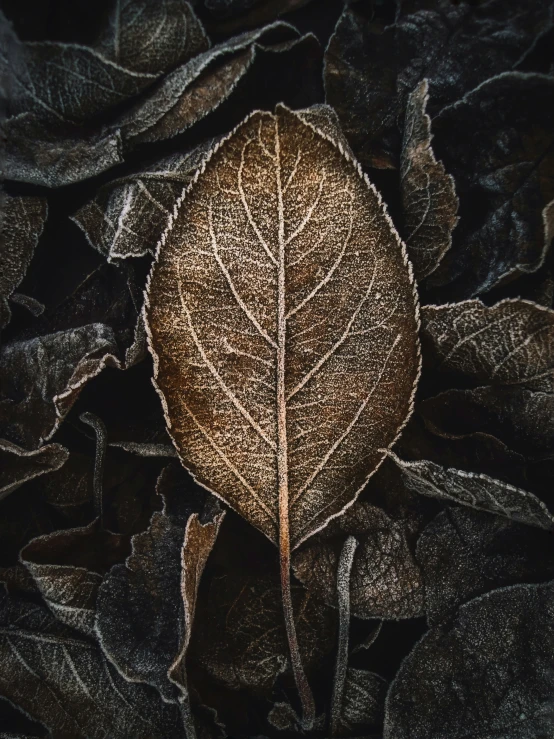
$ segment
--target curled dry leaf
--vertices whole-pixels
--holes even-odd
[[[404,661],[387,695],[384,739],[462,739],[469,736],[481,739],[522,739],[551,736],[554,720],[554,671],[552,661],[554,646],[554,584],[543,585],[518,585],[498,590],[474,600],[461,607],[452,623],[433,628],[423,638]]]
[[[502,586],[550,580],[554,577],[554,564],[552,535],[548,532],[542,532],[498,516],[464,508],[452,508],[438,514],[436,518],[428,524],[418,541],[416,557],[423,571],[425,583],[425,604],[428,624],[432,626],[453,617],[459,606],[473,598]]]
[[[0,591],[0,653],[3,667],[0,673],[0,685],[3,695],[45,726],[53,737],[109,736],[115,739],[163,739],[182,735],[181,720],[176,706],[166,704],[151,687],[126,682],[103,656],[98,645],[55,619],[45,607],[11,597]]]
[[[223,515],[218,513],[203,526],[189,504],[182,513],[170,512],[166,499],[163,511],[153,513],[148,530],[132,537],[132,552],[124,564],[116,564],[104,579],[98,595],[96,627],[104,652],[127,680],[149,683],[156,687],[166,701],[176,701],[179,696],[178,685],[186,694],[186,679],[184,663],[192,626],[198,581],[216,537]],[[164,489],[174,483],[175,471],[170,466],[161,473],[156,490],[164,496]]]
[[[431,121],[425,111],[428,98],[428,82],[424,79],[408,97],[400,164],[401,191],[403,210],[403,235],[416,278],[421,279],[434,271],[452,244],[452,232],[457,222],[458,201],[452,176],[446,174],[443,163],[437,161],[431,147]]]
[[[2,380],[2,393],[0,397],[0,411],[4,433],[29,448],[35,448],[53,435],[77,398],[84,384],[101,371],[106,365],[121,366],[116,356],[117,348],[112,330],[101,324],[90,324],[82,327],[5,345],[0,350],[0,376]]]
[[[84,232],[90,244],[110,261],[154,253],[155,248],[171,217],[175,203],[184,190],[191,182],[199,166],[215,142],[211,140],[188,152],[173,154],[152,165],[147,169],[110,182],[99,190],[94,199],[79,209],[72,219]]]
[[[426,460],[411,462],[403,461],[392,453],[388,453],[403,474],[407,486],[413,491],[426,496],[446,500],[464,505],[480,510],[491,512],[512,520],[550,530],[554,530],[554,517],[543,502],[533,494],[487,475],[445,467]]]
[[[118,0],[114,5],[108,24],[95,43],[95,50],[107,58],[128,69],[138,73],[160,74],[206,50],[210,44],[205,32],[189,3],[184,0]]]
[[[348,535],[354,536],[358,542],[350,578],[350,604],[352,615],[362,618],[402,619],[420,616],[423,612],[423,584],[420,571],[408,546],[404,524],[391,520],[384,511],[365,502],[357,502],[342,515],[300,548],[293,556],[294,573],[303,584],[318,597],[332,605],[337,605],[337,568],[342,544]]]
[[[0,253],[0,329],[6,326],[11,316],[8,300],[22,281],[26,273],[45,223],[47,215],[47,202],[45,198],[24,196],[25,197],[12,197],[4,193],[0,193],[0,205],[1,209],[0,224],[0,239],[2,246]]]
[[[425,356],[430,365],[439,369],[467,376],[473,381],[480,384],[522,385],[537,391],[554,392],[554,311],[525,300],[517,299],[506,299],[492,306],[486,306],[478,299],[440,306],[430,305],[422,308],[422,339],[428,346]]]
[[[58,620],[90,637],[95,637],[94,627],[96,611],[96,598],[103,575],[115,563],[124,559],[129,550],[129,541],[127,537],[100,529],[99,521],[95,520],[87,527],[64,530],[33,539],[20,553],[20,561],[27,567],[46,603]]]
[[[440,154],[448,171],[454,176],[460,201],[460,223],[453,236],[453,247],[430,283],[443,287],[442,293],[448,300],[471,297],[485,292],[500,283],[537,270],[543,263],[554,234],[554,112],[543,102],[554,97],[554,79],[548,75],[515,72],[502,74],[486,81],[458,102],[443,110],[434,122],[435,148]]]
[[[382,727],[385,699],[387,691],[387,681],[376,673],[356,668],[347,668],[345,686],[343,698],[340,729],[335,736],[358,736],[362,732],[367,732],[369,727]]]
[[[0,500],[16,489],[25,482],[41,475],[60,469],[68,459],[69,451],[59,444],[48,444],[37,450],[29,451],[20,447],[5,439],[0,439]]]

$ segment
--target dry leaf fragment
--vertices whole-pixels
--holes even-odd
[[[206,50],[210,44],[202,25],[188,2],[183,0],[116,0],[107,26],[103,31],[95,44],[95,50],[120,65],[135,72],[160,74]]]
[[[141,171],[112,181],[101,188],[94,199],[79,209],[72,219],[84,232],[90,244],[110,261],[153,253],[173,211],[175,202],[192,180],[196,171],[215,142],[210,140],[204,144],[184,154],[178,153],[169,156]]]
[[[443,163],[436,160],[431,144],[431,120],[425,111],[428,99],[428,80],[423,80],[407,98],[406,115],[400,163],[401,191],[402,197],[404,238],[416,278],[421,279],[434,271],[452,244],[452,232],[457,222],[458,201],[452,176],[446,174]]]
[[[454,622],[432,628],[404,661],[387,695],[384,739],[463,739],[470,737],[477,739],[532,739],[551,736],[554,725],[554,672],[552,658],[554,650],[554,586],[553,582],[543,585],[519,585],[503,588],[469,602],[460,608]]]
[[[487,475],[450,468],[446,468],[427,460],[407,462],[402,460],[390,451],[389,455],[402,472],[407,486],[413,491],[426,496],[447,500],[481,510],[491,512],[512,520],[550,530],[554,530],[554,516],[542,501],[533,494]]]
[[[1,209],[0,222],[1,231],[0,236],[0,329],[6,326],[11,316],[8,300],[22,281],[24,277],[43,229],[47,214],[47,202],[45,198],[24,196],[25,197],[12,197],[4,193],[0,193],[0,205]]]
[[[337,592],[336,575],[341,546],[347,535],[353,535],[359,543],[354,557],[350,585],[351,614],[359,618],[403,619],[420,616],[423,611],[423,584],[421,574],[407,543],[405,526],[401,523],[394,521],[383,511],[365,502],[356,502],[341,516],[299,549],[293,556],[294,573],[303,584],[318,597],[332,605],[337,605]]]
[[[16,489],[25,482],[41,475],[60,469],[68,459],[69,451],[59,444],[48,444],[35,451],[28,451],[5,439],[0,439],[0,500]]]
[[[553,392],[554,388],[554,311],[525,300],[517,299],[506,299],[490,307],[485,305],[479,300],[470,300],[454,304],[425,306],[422,310],[422,338],[429,344],[429,350],[425,353],[430,365],[447,371],[465,375],[478,384],[522,385],[537,391]]]
[[[290,551],[349,505],[384,458],[386,448],[394,443],[409,414],[419,370],[418,313],[411,270],[403,246],[377,194],[353,161],[318,130],[281,105],[276,114],[255,112],[213,151],[184,200],[179,202],[159,248],[146,293],[146,320],[155,367],[155,382],[164,404],[169,429],[184,464],[204,486],[215,492],[280,547],[285,615],[297,682],[301,682],[289,592]]]
[[[19,706],[29,715],[47,727],[52,737],[59,738],[88,736],[93,737],[108,736],[117,739],[164,739],[181,736],[181,720],[177,706],[165,704],[151,687],[126,682],[103,656],[98,645],[55,619],[45,607],[11,597],[0,591],[0,653],[3,667],[0,673],[0,690],[10,701]]]

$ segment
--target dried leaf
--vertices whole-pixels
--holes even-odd
[[[177,199],[190,183],[206,155],[215,143],[210,139],[207,143],[183,154],[179,153],[173,154],[152,165],[146,170],[112,181],[100,189],[94,199],[79,209],[72,219],[84,232],[90,244],[110,261],[154,253],[156,245],[167,225]]]
[[[429,348],[425,355],[430,365],[445,371],[465,375],[478,384],[522,385],[537,391],[553,392],[554,388],[554,311],[525,300],[507,299],[489,307],[477,300],[439,306],[425,306],[422,310],[422,336]]]
[[[388,453],[403,474],[407,486],[413,491],[426,496],[447,500],[481,510],[491,512],[512,520],[549,530],[553,529],[554,517],[543,502],[533,494],[487,475],[450,468],[446,468],[427,460],[408,462],[402,460],[392,453]]]
[[[106,365],[120,366],[115,354],[117,350],[112,330],[101,324],[91,324],[78,328],[5,345],[0,350],[0,376],[2,380],[2,393],[0,397],[0,411],[5,435],[30,448],[35,448],[52,437],[77,398],[84,384],[101,371]]]
[[[0,236],[2,247],[0,254],[0,329],[6,326],[11,316],[8,300],[22,281],[24,277],[43,229],[47,214],[47,199],[36,197],[14,197],[1,193],[0,198],[1,215],[0,220]]]
[[[324,137],[282,106],[276,115],[256,113],[240,126],[214,153],[167,230],[149,283],[146,313],[157,384],[165,404],[168,426],[184,463],[201,482],[219,495],[277,544],[279,540],[279,493],[290,500],[290,542],[293,549],[353,500],[397,436],[407,417],[418,372],[417,313],[410,272],[401,245],[376,193],[351,162]]]
[[[131,736],[140,739],[166,739],[173,736],[180,736],[180,718],[178,708],[164,703],[151,687],[126,682],[103,656],[98,646],[55,619],[45,607],[0,594],[0,651],[3,667],[0,673],[0,690],[10,701],[19,706],[29,715],[46,726],[53,737],[109,736],[115,739],[127,739]]]
[[[168,674],[174,667],[176,680],[178,676],[178,656],[183,664],[194,614],[195,596],[198,580],[220,525],[223,514],[214,517],[214,521],[202,527],[192,509],[201,510],[203,495],[193,505],[185,503],[183,514],[178,515],[169,511],[167,500],[163,511],[153,513],[149,528],[132,538],[132,552],[125,563],[115,565],[103,581],[98,595],[96,627],[104,652],[127,680],[149,683],[157,688],[166,701],[176,701],[178,696],[174,682]],[[167,467],[158,480],[157,491],[163,495],[166,487],[174,482],[175,470]],[[186,678],[182,680],[186,689]]]
[[[476,739],[528,739],[551,736],[554,725],[554,672],[552,662],[554,647],[554,586],[550,583],[546,585],[519,585],[502,589],[476,599],[461,607],[453,623],[432,628],[416,646],[403,663],[390,689],[387,699],[384,739],[460,739],[470,736]]]
[[[95,50],[107,58],[126,68],[135,72],[154,74],[160,74],[206,50],[210,44],[205,32],[189,3],[183,0],[122,0],[115,3],[107,26],[102,32],[95,45]]]
[[[183,132],[221,104],[232,92],[253,63],[256,55],[256,45],[262,41],[269,43],[273,40],[298,36],[296,29],[287,23],[276,22],[262,28],[241,34],[226,41],[197,56],[171,73],[148,95],[134,106],[114,124],[121,131],[126,147],[134,146],[140,143],[162,140]]]
[[[387,689],[387,681],[380,676],[370,671],[354,668],[348,668],[346,676],[345,689],[343,699],[341,729],[337,736],[357,736],[369,727],[381,727],[383,722],[384,706]]]
[[[543,103],[554,96],[554,80],[550,75],[514,73],[502,74],[483,83],[457,103],[443,110],[434,122],[435,148],[440,154],[446,168],[454,177],[460,201],[460,223],[454,234],[452,248],[431,282],[442,287],[442,293],[447,300],[472,297],[485,292],[500,283],[537,270],[541,266],[554,235],[553,209],[554,195],[554,113]]]
[[[416,278],[421,279],[434,271],[452,244],[452,232],[457,222],[458,200],[456,196],[453,178],[445,172],[444,165],[436,160],[431,145],[431,121],[425,111],[428,99],[428,82],[424,79],[408,97],[403,141],[400,164],[401,189],[403,209],[403,235]]]
[[[353,535],[359,543],[354,558],[350,584],[351,613],[360,618],[402,619],[420,616],[423,612],[423,585],[421,574],[407,543],[405,526],[393,520],[383,511],[365,502],[357,502],[335,521],[296,552],[292,559],[295,576],[315,595],[331,605],[337,605],[337,588],[336,573],[342,544],[348,535]]]
[[[20,559],[33,577],[47,605],[58,620],[95,639],[96,596],[104,574],[113,564],[125,558],[129,549],[129,541],[127,537],[101,529],[97,519],[88,526],[56,532],[34,539],[21,550]]]
[[[223,576],[212,578],[208,590],[199,600],[191,646],[191,662],[208,673],[212,679],[232,689],[246,688],[254,693],[269,694],[278,675],[290,670],[286,632],[283,620],[279,579],[266,573],[249,576],[231,572]],[[301,586],[292,585],[292,595],[297,633],[303,663],[308,671],[317,667],[323,656],[329,653],[335,642],[335,613]]]
[[[10,180],[54,188],[82,181],[95,176],[123,162],[121,137],[119,131],[109,131],[89,132],[76,125],[55,125],[42,121],[40,117],[33,113],[23,113],[4,122],[2,130],[5,141],[3,154],[5,171]]]
[[[462,508],[452,508],[440,513],[425,529],[418,541],[417,550],[417,559],[423,571],[425,583],[425,602],[428,624],[433,626],[453,616],[460,605],[477,596],[503,586],[548,580],[554,578],[554,561],[552,543],[552,535],[494,515]]]
[[[69,451],[59,444],[49,444],[34,451],[28,451],[4,439],[0,439],[0,500],[18,488],[25,482],[41,475],[60,469],[68,459]]]
[[[473,433],[484,433],[496,436],[512,449],[530,459],[554,456],[554,394],[537,392],[519,386],[495,387],[487,386],[469,390],[449,390],[421,403],[419,409],[427,427],[435,433],[449,437],[458,437]]]

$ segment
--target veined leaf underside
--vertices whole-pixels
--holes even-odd
[[[277,544],[282,516],[288,514],[292,549],[350,504],[397,436],[409,413],[419,370],[418,315],[411,271],[402,245],[376,193],[355,165],[336,145],[281,105],[276,114],[255,112],[213,151],[185,198],[180,200],[160,246],[147,291],[146,313],[157,384],[173,439],[184,463],[201,484],[214,491]]]

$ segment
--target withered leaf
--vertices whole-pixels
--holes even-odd
[[[554,517],[543,502],[533,494],[502,481],[485,475],[452,468],[447,468],[427,460],[405,462],[392,453],[389,454],[403,474],[407,486],[413,491],[426,496],[447,500],[481,510],[491,512],[512,520],[550,530],[554,529]]]
[[[297,37],[298,33],[294,27],[284,22],[276,22],[262,28],[240,34],[198,55],[166,76],[151,92],[117,120],[114,125],[121,133],[126,146],[131,147],[141,143],[163,140],[183,132],[221,104],[233,91],[254,62],[257,44],[281,41]]]
[[[104,574],[113,564],[125,558],[129,549],[128,537],[102,530],[97,519],[88,526],[56,532],[35,538],[23,548],[20,554],[20,561],[27,567],[47,605],[58,620],[90,637],[95,637],[94,629],[97,593]]]
[[[342,544],[348,535],[354,536],[358,542],[350,577],[350,607],[353,615],[362,618],[403,619],[420,616],[423,612],[423,584],[421,574],[407,543],[405,527],[400,523],[392,520],[384,511],[365,502],[357,502],[297,551],[293,557],[293,570],[298,579],[319,598],[332,605],[337,605],[337,568]]]
[[[45,198],[27,196],[23,197],[12,197],[4,193],[0,193],[1,216],[0,221],[0,329],[6,326],[10,319],[11,313],[8,300],[24,278],[45,223],[47,215],[47,202]]]
[[[520,386],[486,386],[470,390],[449,390],[422,402],[418,407],[427,427],[435,433],[449,437],[458,437],[473,433],[484,433],[493,435],[499,438],[510,448],[530,459],[554,456],[554,395],[550,393],[536,392]]]
[[[467,376],[473,381],[480,384],[522,385],[534,390],[549,392],[554,391],[554,311],[525,300],[517,299],[507,299],[489,307],[477,299],[454,304],[425,306],[422,310],[422,336],[428,347],[425,356],[430,365],[442,370]]]
[[[104,652],[128,680],[149,683],[157,688],[166,701],[177,701],[179,694],[176,684],[186,692],[186,676],[184,672],[184,662],[192,625],[198,581],[216,536],[223,514],[219,512],[202,526],[193,510],[202,510],[203,496],[192,504],[184,501],[182,513],[171,512],[166,499],[163,511],[153,513],[148,530],[132,537],[132,552],[125,563],[115,565],[105,577],[98,594],[96,627]],[[179,470],[169,466],[161,473],[157,486],[157,492],[163,496],[165,490],[179,479]]]
[[[440,513],[426,528],[418,540],[416,556],[423,572],[425,583],[425,604],[428,622],[431,627],[453,616],[460,605],[477,596],[503,586],[549,580],[554,577],[554,564],[552,535],[548,532],[541,532],[502,517],[464,508],[452,508]]]
[[[25,482],[41,475],[60,469],[68,459],[69,451],[59,444],[48,444],[37,450],[28,451],[5,439],[0,439],[0,499],[12,492]]]
[[[127,69],[142,73],[160,74],[187,60],[197,54],[206,50],[210,44],[205,32],[189,3],[183,0],[122,0],[115,3],[107,26],[95,43],[95,50]]]
[[[453,229],[456,225],[458,204],[453,178],[445,172],[444,165],[436,160],[431,145],[431,120],[425,111],[428,98],[428,82],[424,79],[408,97],[400,164],[401,191],[403,210],[403,235],[416,278],[421,279],[434,271],[451,245]]]
[[[457,103],[443,110],[434,122],[435,145],[448,171],[454,176],[460,201],[460,223],[453,236],[453,247],[430,282],[443,287],[442,293],[448,300],[471,297],[485,292],[495,285],[536,270],[541,266],[554,235],[554,156],[552,152],[554,141],[554,113],[543,102],[554,97],[554,80],[550,75],[514,73],[502,74],[483,83]]]
[[[117,348],[112,330],[103,324],[91,324],[84,326],[6,345],[0,349],[0,376],[2,380],[2,389],[0,397],[0,414],[4,434],[16,442],[30,448],[35,448],[53,435],[77,398],[84,384],[101,371],[106,365],[120,366],[116,356]]]
[[[207,143],[185,153],[175,153],[134,174],[112,181],[100,189],[94,199],[79,209],[72,219],[84,232],[90,244],[110,261],[130,257],[139,257],[153,252],[171,217],[175,203],[184,190],[190,183],[206,155],[214,145],[214,141],[210,139]]]
[[[283,619],[279,578],[267,573],[251,576],[230,572],[220,577],[214,577],[209,584],[209,590],[199,599],[191,646],[191,663],[205,671],[215,680],[232,689],[247,688],[256,693],[269,694],[278,675],[290,669],[287,641]],[[292,585],[292,594],[297,634],[303,663],[308,671],[316,667],[324,656],[332,649],[335,642],[335,613],[300,585]]]
[[[103,656],[98,645],[56,620],[45,607],[17,599],[0,591],[0,651],[3,667],[0,673],[0,690],[10,701],[19,706],[29,715],[46,726],[53,737],[110,736],[116,739],[127,739],[131,736],[140,739],[164,739],[181,736],[181,722],[178,707],[164,703],[151,687],[127,682]]]
[[[417,311],[411,274],[401,243],[375,191],[356,166],[324,136],[282,105],[276,114],[254,113],[216,150],[178,208],[158,252],[147,292],[146,314],[157,385],[165,406],[168,426],[183,461],[201,483],[217,493],[275,543],[279,542],[279,515],[283,532],[290,527],[290,544],[293,549],[351,502],[384,457],[384,449],[394,442],[409,413],[418,370]]]
[[[552,659],[554,648],[554,585],[550,583],[545,585],[518,585],[498,590],[476,599],[461,607],[453,623],[432,628],[415,647],[403,663],[390,689],[387,698],[384,739],[460,739],[470,736],[479,739],[491,739],[502,736],[507,739],[531,739],[550,736],[554,725],[554,673]]]
[[[343,699],[340,730],[335,736],[357,736],[362,732],[370,727],[381,727],[383,719],[385,698],[387,689],[387,682],[380,676],[370,671],[356,668],[348,668],[346,675],[345,687]]]
[[[401,138],[397,122],[403,119],[407,95],[425,78],[429,79],[430,111],[433,116],[447,105],[461,98],[467,92],[494,75],[516,68],[534,46],[539,32],[552,27],[551,3],[530,2],[523,5],[515,0],[490,0],[484,3],[400,3],[398,7],[396,23],[385,27],[378,21],[371,20],[354,4],[346,5],[326,51],[325,74],[326,101],[337,110],[340,120],[357,156],[366,164],[376,167],[394,167],[398,159]],[[477,120],[487,120],[477,114]]]

